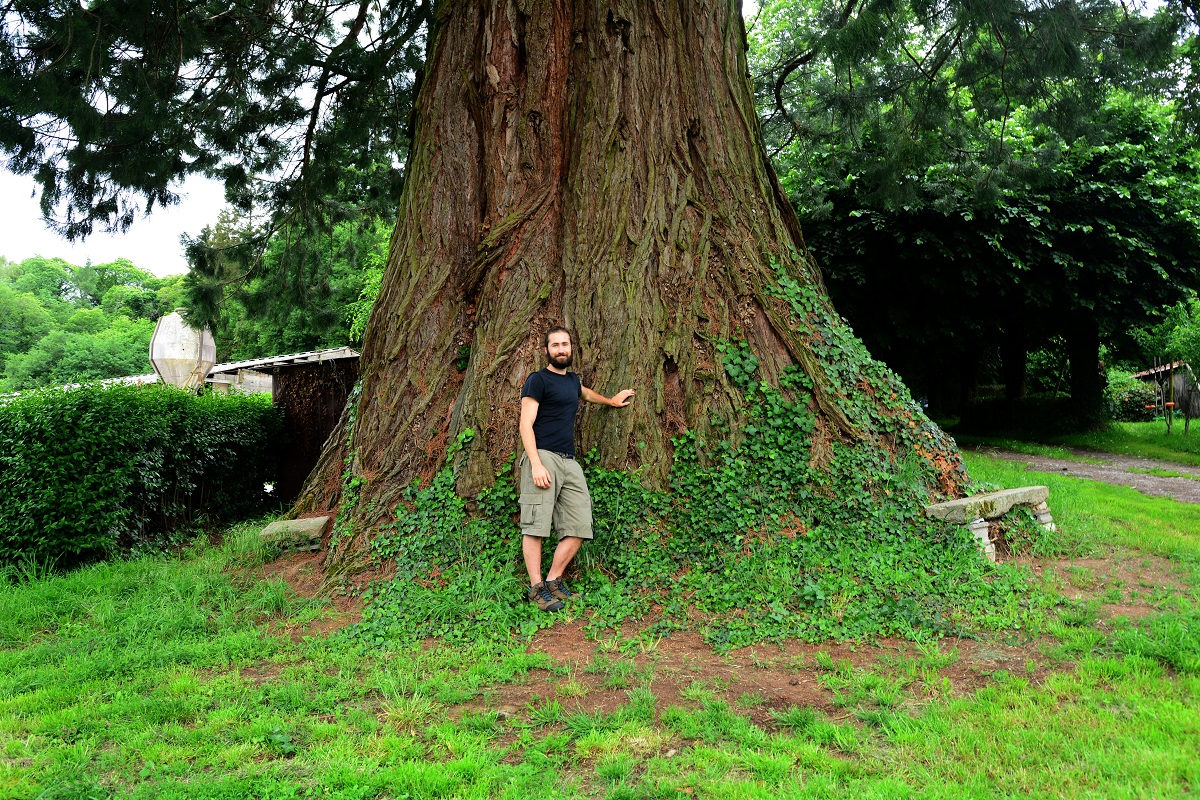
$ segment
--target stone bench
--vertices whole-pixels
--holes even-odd
[[[1000,518],[1014,507],[1021,506],[1029,508],[1035,515],[1037,522],[1050,531],[1055,531],[1055,526],[1048,507],[1049,488],[1045,486],[1029,486],[980,494],[924,507],[926,516],[951,523],[967,525],[978,540],[981,548],[990,560],[995,561],[995,545],[990,541],[988,520]]]
[[[331,517],[327,515],[309,518],[277,521],[270,524],[260,532],[260,541],[279,547],[282,552],[315,552],[320,550],[322,534]]]

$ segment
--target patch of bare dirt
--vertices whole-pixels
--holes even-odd
[[[767,731],[780,727],[772,713],[793,707],[817,709],[833,720],[859,723],[852,706],[834,691],[837,684],[827,666],[832,661],[836,676],[867,673],[881,675],[903,687],[905,699],[900,707],[911,709],[933,699],[969,695],[986,686],[998,671],[1019,675],[1036,687],[1053,671],[1069,671],[1073,665],[1053,662],[1046,652],[1052,641],[945,638],[926,646],[893,637],[871,642],[844,642],[761,644],[722,655],[714,652],[696,632],[676,632],[664,638],[646,640],[632,624],[610,639],[589,640],[582,621],[576,618],[537,633],[527,651],[547,655],[555,667],[533,671],[521,682],[485,687],[480,697],[448,710],[451,716],[495,710],[503,717],[529,717],[532,711],[555,701],[565,713],[612,713],[627,703],[629,689],[646,688],[655,696],[658,714],[673,706],[696,709],[705,698],[716,698]],[[1073,601],[1095,602],[1098,618],[1093,624],[1098,630],[1112,630],[1118,618],[1137,619],[1158,611],[1165,598],[1188,590],[1187,572],[1174,562],[1154,556],[1139,555],[1112,559],[1016,559],[1040,578],[1056,581],[1062,594]]]
[[[1128,557],[1103,559],[1076,558],[1070,559],[1039,559],[1019,558],[1014,561],[1027,565],[1039,577],[1051,577],[1056,580],[1063,595],[1073,600],[1084,602],[1096,601],[1102,621],[1100,627],[1105,628],[1103,621],[1111,622],[1123,617],[1132,620],[1142,618],[1158,611],[1163,599],[1167,596],[1187,591],[1187,570],[1174,562],[1154,555],[1139,554]]]
[[[1090,461],[1079,461],[1038,456],[986,447],[968,449],[991,457],[1023,463],[1033,470],[1084,478],[1116,485],[1127,486],[1150,496],[1167,497],[1182,502],[1200,504],[1200,468],[1144,458],[1106,453],[1071,447],[1071,452]],[[1185,477],[1169,477],[1161,475],[1147,474],[1146,469],[1178,473]]]
[[[285,581],[296,594],[307,599],[316,597],[320,589],[324,575],[322,564],[324,556],[320,551],[315,553],[296,553],[286,554],[277,559],[262,566],[262,578]]]
[[[306,599],[323,598],[329,602],[332,611],[316,619],[300,624],[290,624],[284,628],[295,642],[306,637],[328,635],[361,620],[363,603],[360,593],[322,593],[325,575],[323,566],[324,552],[286,554],[272,562],[263,565],[259,574],[264,579],[282,580],[299,596]]]
[[[262,662],[257,666],[249,666],[241,669],[239,673],[241,677],[257,686],[272,682],[277,678],[281,670],[280,665],[272,662]]]
[[[1005,644],[957,639],[942,640],[934,649],[946,663],[933,670],[937,681],[905,677],[905,665],[926,656],[915,643],[891,638],[869,643],[846,642],[762,644],[719,655],[694,632],[679,632],[651,642],[622,637],[599,642],[588,639],[582,621],[575,620],[540,632],[529,645],[529,652],[547,654],[557,667],[533,671],[524,682],[487,687],[481,697],[453,709],[452,715],[495,710],[503,716],[527,716],[535,709],[557,701],[566,713],[612,713],[628,702],[628,690],[639,687],[651,690],[659,713],[673,706],[696,709],[706,697],[721,700],[760,727],[771,731],[779,726],[772,713],[793,707],[818,709],[833,721],[854,721],[853,712],[822,679],[830,673],[817,658],[820,652],[830,657],[838,674],[876,671],[904,684],[909,706],[933,697],[965,696],[984,686],[992,674],[1002,670],[1028,676],[1033,683],[1040,683],[1051,670],[1037,643]]]

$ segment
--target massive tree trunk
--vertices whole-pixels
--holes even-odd
[[[1103,424],[1106,417],[1104,400],[1105,376],[1099,359],[1100,339],[1099,328],[1094,315],[1085,309],[1070,312],[1064,336],[1069,365],[1071,401],[1075,416],[1083,427],[1092,427]]]
[[[476,434],[455,461],[459,492],[468,497],[488,485],[518,447],[519,389],[528,374],[544,365],[541,336],[550,325],[563,323],[576,334],[576,360],[585,384],[608,396],[626,387],[639,392],[633,406],[620,411],[585,407],[578,430],[582,452],[596,449],[607,467],[643,467],[646,480],[661,483],[671,466],[671,438],[686,429],[709,431],[711,419],[738,419],[740,394],[728,381],[716,346],[723,340],[745,340],[760,359],[760,378],[774,382],[786,366],[799,365],[811,378],[820,444],[867,436],[846,414],[837,386],[814,355],[814,334],[771,289],[777,284],[776,264],[827,303],[819,271],[805,249],[797,221],[772,172],[760,135],[745,60],[745,34],[736,0],[451,0],[441,4],[424,77],[404,196],[386,274],[365,338],[361,363],[362,387],[351,429],[331,438],[297,511],[335,508],[347,476],[355,479],[354,508],[342,511],[358,537],[334,557],[361,555],[364,536],[388,515],[413,477],[429,478],[444,461],[447,444],[469,427]],[[941,457],[944,474],[959,469]]]

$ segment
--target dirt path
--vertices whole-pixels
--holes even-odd
[[[1172,498],[1181,502],[1200,504],[1200,468],[1175,463],[1074,448],[1072,452],[1090,462],[1045,457],[1001,450],[989,447],[970,448],[974,452],[992,457],[1024,463],[1032,470],[1069,475],[1121,486],[1128,486],[1148,495]],[[1169,471],[1185,477],[1168,477],[1146,473],[1145,470]]]

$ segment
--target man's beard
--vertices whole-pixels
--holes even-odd
[[[570,367],[573,361],[573,354],[569,354],[564,356],[553,356],[547,355],[548,363],[559,369]]]

